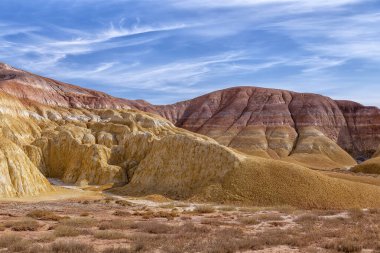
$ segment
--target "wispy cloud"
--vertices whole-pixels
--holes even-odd
[[[320,8],[333,7],[339,7],[347,5],[356,3],[363,2],[363,0],[332,0],[326,1],[304,0],[221,0],[217,1],[211,0],[186,0],[178,1],[172,0],[171,3],[178,7],[195,8],[220,8],[243,7],[252,7],[264,5],[291,5],[295,7],[298,6],[299,10],[303,10],[308,9],[308,10]]]
[[[332,17],[321,19],[317,17],[303,18],[296,18],[285,21],[271,23],[261,26],[269,30],[280,32],[295,39],[301,44],[303,48],[320,56],[335,57],[339,57],[343,59],[355,59],[380,60],[380,30],[377,28],[380,27],[380,12],[371,13],[373,12],[345,17]]]
[[[352,98],[357,94],[364,98],[363,87],[375,89],[379,78],[380,44],[380,10],[375,0],[332,0],[328,1],[306,0],[167,0],[158,1],[118,0],[103,1],[98,0],[51,1],[42,7],[28,1],[22,4],[25,8],[12,8],[19,15],[5,16],[13,11],[3,13],[0,19],[0,60],[34,72],[65,81],[80,84],[130,98],[157,98],[154,102],[173,102],[232,85],[257,85],[321,93],[329,95]]]
[[[36,28],[26,28],[20,29],[10,26],[6,30],[0,31],[0,53],[4,56],[13,57],[18,56],[20,60],[19,64],[23,67],[33,70],[38,70],[56,65],[60,61],[68,56],[78,55],[92,53],[103,50],[121,47],[135,46],[145,44],[153,41],[159,38],[158,33],[181,29],[188,27],[186,24],[175,24],[151,26],[146,26],[135,25],[130,28],[126,28],[121,25],[115,27],[111,22],[109,28],[93,33],[73,29],[59,28],[55,28],[68,35],[66,37],[75,37],[70,40],[60,40],[44,35],[40,35],[34,32],[39,30]],[[8,40],[6,36],[13,34],[23,34],[29,39],[24,42],[12,42]],[[146,34],[152,34],[152,36],[144,37],[136,37],[136,35],[143,35]],[[31,54],[33,55],[33,62],[26,56]],[[114,41],[119,38],[125,39],[121,41]]]

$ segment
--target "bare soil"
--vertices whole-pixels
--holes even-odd
[[[104,195],[98,192],[83,193],[78,190],[65,191],[64,196],[58,192],[56,196],[50,196],[41,200],[17,201],[0,201],[0,252],[19,252],[34,253],[54,252],[61,253],[102,252],[107,253],[120,252],[253,252],[380,252],[380,209],[328,210],[300,210],[285,206],[268,208],[213,205],[171,201],[159,196],[150,196],[146,198],[126,198]]]

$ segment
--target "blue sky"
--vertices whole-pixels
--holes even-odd
[[[157,104],[165,104],[191,98],[215,90],[233,86],[257,86],[286,89],[303,92],[319,93],[338,99],[352,99],[367,105],[380,105],[380,2],[376,0],[215,0],[152,0],[1,0],[0,5],[0,61],[29,71],[60,80],[109,93],[115,96],[133,99],[144,99]]]

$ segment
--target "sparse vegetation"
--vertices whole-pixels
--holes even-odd
[[[74,218],[62,220],[61,223],[62,225],[75,227],[86,228],[92,227],[96,226],[98,222],[95,219],[87,217],[77,217],[79,218]]]
[[[138,229],[143,232],[155,234],[164,234],[168,233],[173,229],[169,225],[155,221],[148,221],[146,222],[141,222],[137,224]]]
[[[19,236],[15,234],[4,234],[0,236],[0,248],[5,248],[10,246],[22,240],[23,239]]]
[[[214,207],[210,205],[201,205],[197,206],[194,210],[194,212],[202,214],[214,213],[216,211]]]
[[[122,211],[118,210],[114,212],[113,215],[123,217],[131,216],[132,215],[131,213],[127,211]]]
[[[326,244],[325,244],[324,248],[328,249],[332,249],[337,251],[339,252],[350,253],[361,252],[363,247],[362,246],[360,243],[350,240],[339,239],[337,240],[332,241],[334,242],[330,242]]]
[[[40,226],[38,222],[32,219],[28,218],[24,218],[20,220],[16,220],[8,221],[5,223],[5,227],[9,228],[13,231],[36,231]]]
[[[51,252],[56,253],[94,253],[94,249],[93,246],[84,243],[73,241],[57,241],[59,242],[54,242],[51,246]]]
[[[64,217],[57,215],[54,213],[50,211],[44,210],[35,210],[28,213],[27,212],[27,216],[35,219],[42,220],[47,220],[58,221],[63,219],[67,217]]]
[[[95,231],[94,233],[94,237],[98,239],[109,240],[115,240],[125,238],[125,234],[121,232],[112,230],[102,230],[100,231]]]
[[[104,230],[119,229],[119,230],[132,229],[137,228],[136,223],[134,222],[127,221],[125,220],[118,219],[114,220],[102,221],[98,226],[98,227],[100,230]]]
[[[143,206],[126,207],[122,210],[109,211],[110,206],[100,205],[92,201],[85,209],[76,202],[74,206],[67,206],[63,208],[62,217],[69,214],[71,218],[61,219],[56,221],[49,212],[31,212],[29,207],[26,214],[19,214],[10,218],[6,216],[0,216],[0,221],[5,231],[0,232],[0,248],[7,248],[6,252],[40,253],[93,252],[117,253],[152,252],[157,249],[167,253],[186,252],[192,253],[199,252],[247,252],[281,246],[285,252],[287,247],[304,252],[318,252],[317,247],[319,251],[351,253],[358,252],[363,249],[379,251],[380,217],[379,209],[321,210],[296,210],[286,213],[266,208],[253,208],[242,211],[238,208],[233,211],[223,211],[210,205],[199,205],[201,212],[164,209],[160,206],[141,207]],[[90,211],[94,218],[81,216]],[[21,222],[24,226],[21,230],[13,231],[15,227],[19,228]],[[100,246],[108,243],[111,247],[105,248]],[[38,224],[37,229],[33,230],[35,226],[29,224]],[[93,247],[86,245],[90,240]],[[204,211],[203,206],[211,207]],[[131,215],[134,211],[140,215]],[[149,218],[144,221],[144,214]]]
[[[56,227],[54,231],[54,235],[57,237],[75,237],[81,235],[81,231],[74,227],[70,226],[62,225],[60,225]]]
[[[239,221],[243,224],[248,225],[256,225],[260,223],[260,221],[255,217],[242,217],[240,219],[239,217]]]

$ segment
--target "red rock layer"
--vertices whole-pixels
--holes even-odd
[[[210,136],[229,146],[234,146],[235,139],[249,131],[254,127],[263,127],[266,132],[276,127],[288,127],[297,130],[304,127],[313,126],[355,156],[369,156],[374,153],[380,142],[380,110],[375,107],[367,107],[354,102],[346,101],[335,101],[330,98],[314,94],[298,93],[281,90],[250,87],[236,87],[210,93],[194,99],[170,105],[154,107],[160,114],[170,120],[178,126],[192,131]]]
[[[47,78],[32,74],[28,72],[16,69],[0,62],[0,90],[16,97],[52,106],[70,107],[79,108],[126,108],[130,107],[135,108],[145,103],[143,101],[135,101],[117,98],[116,98],[104,93],[64,83]]]

